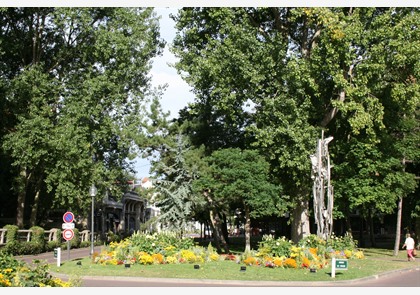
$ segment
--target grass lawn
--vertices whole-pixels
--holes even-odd
[[[241,266],[245,266],[244,264],[238,264],[233,261],[223,261],[189,264],[140,265],[136,264],[127,269],[124,265],[99,265],[91,263],[90,259],[87,257],[80,260],[66,261],[59,267],[55,264],[50,264],[50,271],[54,273],[66,274],[70,277],[76,278],[82,276],[119,276],[153,278],[175,278],[198,279],[225,280],[270,281],[328,281],[349,280],[366,277],[393,270],[409,268],[416,266],[420,266],[420,258],[413,262],[408,262],[406,258],[406,251],[400,251],[397,257],[393,256],[393,250],[369,248],[367,249],[362,249],[365,255],[365,259],[348,259],[348,270],[336,270],[335,278],[331,278],[331,262],[326,268],[317,270],[314,274],[307,269],[270,268],[262,266],[247,266],[245,271],[240,271]],[[194,268],[194,265],[199,265],[198,269]],[[76,264],[81,261],[81,265]]]

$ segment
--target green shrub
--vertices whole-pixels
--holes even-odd
[[[259,246],[258,250],[260,254],[273,256],[280,257],[284,256],[285,257],[289,257],[291,252],[291,247],[293,244],[293,242],[287,239],[284,236],[276,239],[273,235],[263,235],[261,242],[259,242]]]
[[[45,250],[48,252],[52,251],[56,248],[60,247],[61,245],[61,241],[49,241],[46,243]]]
[[[32,232],[31,240],[28,244],[34,248],[28,253],[26,254],[38,254],[44,252],[45,252],[46,241],[45,240],[45,230],[41,227],[37,226],[34,226],[29,229],[33,231]]]
[[[16,255],[20,255],[24,254],[23,249],[22,243],[16,240],[10,240],[12,241],[8,241],[4,247],[2,248],[2,252],[6,253],[4,254]]]
[[[120,235],[116,234],[111,231],[109,231],[106,236],[107,236],[107,243],[115,242],[119,242],[123,239],[122,238]]]
[[[22,261],[19,261],[9,254],[0,252],[0,287],[41,287],[45,286],[58,287],[72,287],[72,282],[65,282],[59,279],[52,277],[49,273],[49,266],[45,263],[37,263],[33,266],[31,266]]]
[[[18,241],[18,233],[19,227],[15,225],[6,225],[2,228],[7,229],[6,236],[6,244],[10,242]]]
[[[352,235],[346,232],[347,233],[343,236],[339,237],[340,236],[335,236],[334,233],[329,237],[326,243],[326,248],[331,249],[338,251],[350,250],[351,251],[355,250],[357,247],[358,241],[353,239]]]
[[[81,239],[80,238],[79,230],[76,228],[73,229],[74,235],[74,236],[70,241],[71,248],[80,248]]]
[[[30,241],[28,242],[20,242],[21,246],[21,253],[19,254],[26,255],[30,255],[39,254],[45,252],[45,247],[44,243],[41,243],[37,241]]]

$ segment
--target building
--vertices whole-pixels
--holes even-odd
[[[108,195],[102,200],[101,204],[97,204],[94,223],[95,228],[94,231],[99,234],[102,238],[111,232],[115,234],[131,234],[136,231],[140,231],[141,224],[145,224],[149,220],[154,217],[159,215],[160,210],[154,206],[154,204],[149,202],[144,198],[140,197],[135,191],[136,188],[147,189],[153,187],[152,182],[147,176],[139,182],[134,181],[130,182],[131,186],[131,191],[126,192],[120,201],[116,201],[112,196]]]

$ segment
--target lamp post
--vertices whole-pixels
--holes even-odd
[[[95,185],[93,183],[89,190],[90,196],[92,197],[91,212],[91,247],[90,256],[93,257],[94,249],[94,199],[97,193],[97,189]]]

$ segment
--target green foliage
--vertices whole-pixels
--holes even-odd
[[[73,229],[74,233],[74,236],[70,241],[71,248],[79,248],[80,246],[81,241],[79,231],[79,229],[75,228]]]
[[[54,250],[54,249],[59,247],[61,246],[61,242],[59,241],[49,241],[46,243],[45,250],[45,251],[49,252]]]
[[[107,243],[116,242],[122,241],[120,240],[122,239],[120,235],[116,234],[111,231],[110,230],[107,234]]]
[[[143,251],[150,254],[156,253],[160,253],[165,254],[169,251],[173,251],[173,249],[189,249],[193,247],[195,243],[193,238],[185,237],[180,238],[175,232],[169,232],[165,231],[165,232],[156,233],[152,234],[146,234],[138,232],[134,233],[127,241],[134,247],[139,251]]]
[[[32,230],[31,240],[32,241],[28,242],[29,246],[31,249],[31,254],[38,254],[44,252],[46,248],[45,231],[42,227],[36,226],[30,228],[30,230]]]
[[[1,251],[5,253],[16,255],[20,255],[25,253],[22,248],[24,248],[23,247],[22,243],[16,240],[14,240],[7,243],[6,244],[6,245],[1,248]]]
[[[34,266],[30,266],[24,262],[16,260],[13,256],[0,252],[0,287],[44,287],[48,286],[53,287],[65,287],[76,286],[69,282],[65,282],[53,277],[49,272],[49,266],[48,264],[35,261]]]
[[[6,236],[6,244],[10,242],[17,242],[18,240],[18,233],[19,227],[15,225],[6,225],[2,228],[7,229]]]
[[[325,247],[326,243],[326,241],[319,237],[315,234],[311,234],[302,239],[298,242],[298,246],[300,247],[307,248],[316,248]]]
[[[279,257],[290,257],[291,252],[291,248],[294,244],[293,242],[289,240],[284,237],[276,238],[272,235],[263,235],[261,242],[259,242],[258,252],[262,254],[263,255],[269,255]]]
[[[223,149],[213,152],[211,156],[207,159],[209,167],[207,174],[202,174],[196,185],[203,190],[208,190],[212,196],[217,206],[222,212],[226,212],[227,206],[234,205],[241,207],[245,204],[251,208],[250,217],[258,217],[282,214],[285,209],[284,203],[281,200],[281,188],[270,180],[269,167],[263,156],[259,155],[258,151],[254,150],[244,150],[234,148],[230,149]]]
[[[347,233],[343,236],[335,236],[334,234],[330,236],[326,242],[326,247],[330,249],[333,249],[337,251],[341,251],[348,250],[352,251],[356,249],[357,249],[358,241],[354,239],[353,238],[351,234]]]
[[[196,152],[190,150],[190,146],[185,136],[178,134],[174,139],[173,146],[167,146],[167,152],[163,155],[165,160],[159,163],[157,169],[163,177],[154,181],[156,192],[156,206],[160,208],[161,213],[158,217],[158,221],[166,225],[170,231],[181,231],[193,217],[193,210],[202,204],[202,199],[193,190],[192,183],[198,176],[197,165],[188,160],[188,156]]]
[[[12,7],[0,12],[0,21],[3,27],[9,27],[2,36],[0,60],[2,76],[0,91],[5,100],[0,110],[8,125],[1,128],[7,134],[1,133],[2,153],[10,159],[11,166],[2,168],[12,171],[14,180],[14,196],[21,196],[19,202],[32,199],[36,193],[40,204],[49,208],[71,208],[76,213],[85,214],[88,207],[86,203],[91,201],[86,193],[91,183],[96,181],[99,191],[98,198],[104,195],[106,188],[114,196],[122,195],[126,188],[124,184],[132,171],[132,161],[138,149],[135,143],[143,136],[144,114],[143,110],[149,102],[147,97],[151,89],[149,73],[152,58],[160,54],[165,42],[159,37],[159,24],[152,8],[130,7],[75,7],[25,8]]]
[[[330,148],[335,199],[334,215],[348,217],[352,209],[361,209],[364,215],[372,208],[383,213],[395,212],[397,198],[415,195],[418,184],[415,180],[419,158],[418,140],[419,134],[418,106],[420,97],[419,78],[420,43],[419,30],[412,25],[419,23],[420,15],[418,8],[406,7],[393,8],[361,7],[194,7],[180,9],[175,17],[177,33],[172,50],[179,59],[175,66],[196,94],[196,100],[182,114],[182,119],[189,122],[187,131],[196,146],[204,144],[208,153],[227,147],[256,148],[268,159],[273,176],[283,187],[283,197],[292,211],[299,213],[311,193],[310,164],[309,159],[321,130],[335,138]],[[297,232],[305,221],[292,223],[292,231]],[[407,160],[412,164],[401,164]]]

